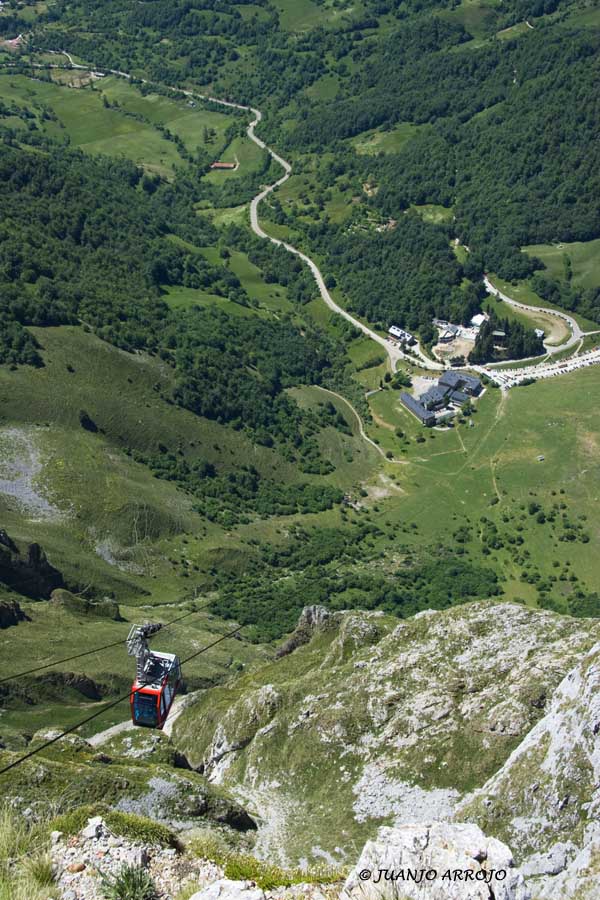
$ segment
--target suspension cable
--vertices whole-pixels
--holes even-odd
[[[104,706],[102,710],[96,712],[57,735],[49,739],[39,746],[0,769],[0,776],[6,773],[59,741],[105,713],[107,711],[128,699],[134,694],[144,689],[140,688],[133,690]],[[181,661],[182,664],[190,661],[230,637],[239,633],[244,626],[239,626],[221,636]]]
[[[14,674],[10,676],[0,679],[0,685],[12,680],[68,662],[99,652],[115,647],[126,642],[124,638],[105,645],[64,658]],[[201,611],[211,605],[213,601],[209,601],[198,608],[174,619],[163,625],[163,630]]]

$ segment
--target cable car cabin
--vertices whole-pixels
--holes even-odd
[[[149,623],[142,626],[133,625],[127,641],[128,653],[137,658],[136,677],[131,689],[130,704],[133,725],[161,729],[164,725],[176,695],[182,684],[181,666],[178,657],[174,654],[151,651],[146,640],[163,626]]]
[[[144,676],[144,682],[140,683],[137,677],[133,685],[130,699],[133,725],[162,729],[170,711],[175,696],[181,685],[181,672],[179,660],[174,654],[151,652]]]

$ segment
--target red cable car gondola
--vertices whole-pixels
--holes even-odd
[[[141,626],[133,625],[127,640],[128,653],[137,659],[136,677],[131,689],[130,702],[132,721],[134,725],[162,729],[168,716],[177,692],[182,688],[182,677],[180,661],[176,655],[151,651],[148,646],[148,637],[160,630],[163,625],[156,623],[148,623]]]

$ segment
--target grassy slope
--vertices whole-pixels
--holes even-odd
[[[567,560],[588,590],[594,590],[600,576],[600,564],[589,550],[600,538],[597,499],[600,489],[600,468],[597,461],[600,436],[593,398],[600,386],[600,372],[594,368],[561,378],[559,392],[555,382],[548,381],[511,391],[505,398],[498,391],[488,390],[478,404],[479,408],[473,419],[475,427],[461,426],[447,433],[429,431],[424,444],[408,444],[402,457],[410,464],[387,467],[405,493],[399,501],[390,500],[388,508],[379,515],[382,520],[418,523],[414,546],[438,539],[451,547],[453,533],[459,525],[470,522],[474,539],[466,546],[474,556],[507,576],[506,593],[534,602],[536,595],[531,586],[519,580],[524,567],[514,561],[514,550],[509,547],[482,558],[479,538],[480,516],[485,516],[509,533],[518,525],[534,565],[545,575],[563,571]],[[547,509],[553,502],[566,502],[569,519],[581,522],[590,534],[590,544],[559,542],[560,525],[538,524],[525,508],[533,499]],[[409,437],[426,432],[400,405],[391,391],[373,395],[373,405],[384,421],[396,428],[398,423]],[[402,444],[391,429],[379,426],[370,430],[383,446],[397,453]],[[567,589],[568,582],[558,582],[556,596]],[[552,567],[556,559],[561,568]],[[490,504],[499,495],[499,502]]]
[[[21,687],[37,701],[32,705],[13,695],[4,700],[0,728],[5,742],[19,732],[32,733],[42,728],[68,726],[102,708],[103,702],[90,700],[77,691],[52,687],[52,672],[69,672],[85,674],[105,688],[107,700],[127,692],[134,675],[134,662],[127,656],[124,642],[132,622],[148,621],[168,622],[182,612],[178,608],[158,605],[150,611],[121,605],[122,622],[87,618],[50,603],[28,602],[21,605],[31,620],[0,633],[0,650],[4,659],[11,659],[3,674],[7,677],[30,668],[32,659],[42,664],[121,640],[121,645],[26,678],[20,682]],[[231,638],[185,666],[186,680],[192,689],[229,678],[238,668],[252,666],[256,660],[265,660],[265,650]],[[201,612],[153,639],[153,647],[164,652],[176,652],[183,658],[232,628],[205,612]],[[91,735],[127,718],[128,709],[126,701],[91,723],[80,732],[81,736]]]
[[[107,77],[93,87],[71,90],[58,85],[33,80],[24,76],[4,76],[0,77],[0,98],[15,101],[39,111],[41,103],[51,108],[58,121],[41,121],[41,126],[52,136],[68,135],[71,144],[91,153],[126,157],[150,171],[171,178],[176,167],[185,167],[186,163],[180,156],[174,143],[164,138],[154,125],[160,124],[181,137],[188,150],[193,152],[200,148],[217,152],[223,146],[225,129],[231,124],[231,117],[202,107],[191,108],[186,101],[177,101],[154,94],[145,97],[135,88],[117,77]],[[217,135],[211,143],[203,144],[204,127],[214,129]],[[112,105],[118,104],[119,108],[104,108],[103,94]],[[134,119],[128,112],[144,117],[147,122]]]
[[[74,329],[46,329],[38,333],[50,364],[43,371],[0,371],[0,423],[21,429],[50,422],[52,430],[35,432],[46,461],[42,478],[59,506],[74,507],[76,516],[63,522],[34,522],[6,506],[4,520],[9,531],[47,544],[55,562],[80,579],[88,575],[132,602],[140,585],[151,590],[150,601],[175,600],[188,585],[202,582],[202,571],[216,564],[242,570],[251,552],[247,540],[284,542],[291,519],[243,526],[228,534],[199,520],[190,510],[187,498],[169,484],[161,483],[117,452],[123,438],[141,449],[153,449],[166,436],[192,458],[198,450],[222,465],[251,457],[258,468],[281,480],[293,480],[298,474],[272,452],[250,446],[243,437],[163,403],[153,388],[156,382],[168,383],[169,371],[154,360],[127,356]],[[480,515],[501,523],[503,514],[521,521],[530,554],[545,575],[552,571],[551,560],[569,561],[590,590],[600,577],[600,566],[587,545],[558,543],[549,525],[538,525],[518,507],[534,494],[545,504],[551,503],[551,490],[564,489],[571,517],[584,513],[593,542],[599,538],[597,510],[599,429],[590,410],[600,385],[597,371],[590,370],[562,379],[560,392],[552,381],[513,392],[505,402],[492,390],[481,400],[474,427],[427,434],[425,444],[414,442],[423,429],[398,403],[398,393],[380,392],[370,400],[376,420],[368,429],[374,439],[408,464],[386,466],[384,489],[378,475],[382,460],[356,437],[349,439],[328,429],[319,440],[340,466],[330,479],[344,487],[371,480],[367,512],[349,514],[351,519],[369,515],[382,526],[381,552],[392,552],[395,526],[416,522],[418,530],[402,539],[418,548],[440,540],[448,545],[456,526],[469,520],[474,530],[468,550],[473,559],[508,573],[506,593],[536,603],[535,588],[520,581],[521,569],[507,549],[483,558],[477,534]],[[114,138],[104,149],[121,153],[125,137],[147,166],[157,166],[174,147],[156,132],[115,110],[105,110],[92,91],[70,91],[16,77],[0,80],[0,92],[16,82],[13,95],[32,103],[43,100],[53,106],[73,139],[93,151],[107,128]],[[120,80],[106,78],[101,85],[111,99],[180,134],[190,150],[196,148],[205,122],[221,134],[231,119],[155,96],[144,98]],[[200,292],[178,290],[170,293],[170,303],[218,302],[243,315],[285,312],[290,309],[285,290],[265,283],[243,254],[233,254],[230,264],[261,308],[254,312]],[[117,534],[117,543],[135,550],[121,560],[145,565],[152,579],[116,569],[94,554],[89,528],[93,525],[104,536]],[[35,645],[20,644],[29,624],[7,632],[7,650],[23,660],[40,654]],[[298,203],[302,187],[318,188],[318,179],[311,174],[290,180],[279,194],[282,203]],[[138,506],[152,508],[152,527],[159,531],[135,549]],[[316,300],[304,309],[332,335],[339,334],[339,321]],[[303,30],[314,4],[284,4],[289,28]],[[334,192],[325,209],[340,222],[348,212],[352,192]],[[358,370],[378,348],[362,338],[350,345],[350,354]],[[78,428],[77,413],[84,407],[107,433],[92,437]],[[387,367],[383,363],[355,373],[366,388],[376,388]],[[394,133],[366,136],[367,143],[386,150],[405,135],[401,125]],[[340,513],[333,511],[303,521],[338,525]],[[245,220],[244,207],[219,211],[220,221],[229,216]],[[314,402],[317,396],[310,388],[297,392],[300,402]],[[86,641],[98,635],[96,624],[86,627]],[[409,444],[394,435],[396,427],[407,433]],[[500,495],[500,502],[491,508],[490,499]]]
[[[525,252],[542,260],[553,278],[561,280],[565,279],[565,257],[570,260],[573,274],[573,284],[586,288],[600,287],[600,239],[584,242],[553,244],[531,245],[522,248]]]

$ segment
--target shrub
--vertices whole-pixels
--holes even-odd
[[[227,859],[224,869],[226,877],[235,880],[251,880],[264,890],[268,890],[282,886],[286,887],[299,883],[335,883],[342,880],[343,876],[340,872],[330,868],[325,868],[308,871],[301,869],[285,870],[276,865],[264,862],[249,855],[232,855]]]
[[[151,877],[144,869],[126,864],[116,876],[111,877],[101,874],[103,895],[107,900],[158,900],[157,890]]]
[[[104,818],[108,828],[113,834],[134,840],[180,849],[181,845],[176,835],[169,828],[144,817],[113,810],[102,804],[84,806],[56,818],[51,824],[52,830],[58,830],[68,835],[76,834],[86,825],[89,818],[100,815]]]

